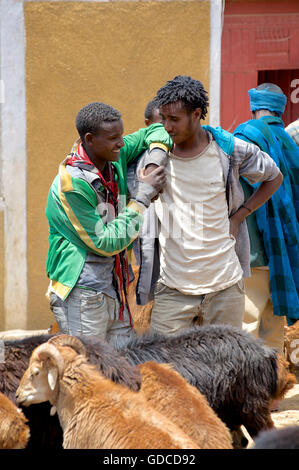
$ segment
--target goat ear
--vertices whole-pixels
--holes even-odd
[[[57,382],[58,374],[58,369],[55,367],[51,367],[48,372],[48,382],[51,389],[52,390],[54,390]]]

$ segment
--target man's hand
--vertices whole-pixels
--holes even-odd
[[[144,172],[145,175],[148,175],[153,171],[159,167],[159,166],[153,163],[154,164],[149,164],[145,167]]]
[[[241,222],[243,219],[240,220],[237,215],[237,213],[236,212],[229,220],[229,230],[230,238],[234,239],[235,241],[237,238],[238,233],[239,229],[239,226]]]
[[[157,192],[158,193],[162,192],[163,188],[163,187],[166,183],[166,179],[165,168],[164,166],[155,167],[153,170],[149,172],[147,166],[147,170],[143,169],[139,170],[138,174],[138,178],[141,182],[149,184],[155,188]]]
[[[139,182],[135,196],[136,200],[143,203],[147,207],[149,207],[150,203],[157,198],[158,194],[163,191],[163,187],[166,183],[166,177],[165,170],[164,166],[159,166],[153,170],[150,174],[146,175],[144,169],[138,170],[138,178]]]
[[[267,201],[268,201],[275,191],[279,188],[283,181],[283,176],[280,171],[279,174],[273,180],[267,181],[262,182],[258,189],[254,192],[246,202],[246,205],[242,204],[238,210],[229,218],[230,224],[230,237],[236,239],[238,234],[240,224],[248,215],[256,210],[260,207]]]

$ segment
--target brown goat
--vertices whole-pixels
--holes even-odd
[[[297,381],[296,376],[289,371],[289,363],[278,353],[277,360],[277,383],[276,390],[273,396],[273,401],[280,400],[284,398],[287,392],[293,388]]]
[[[128,300],[133,320],[135,333],[138,335],[145,333],[149,330],[150,326],[151,314],[153,306],[153,301],[151,301],[145,305],[137,305],[136,300],[136,288],[138,280],[139,273],[139,267],[135,263],[131,264],[134,275],[134,280],[129,284],[128,293]]]
[[[182,448],[193,449],[198,448],[194,442],[169,420],[148,405],[144,397],[140,393],[132,391],[107,379],[93,366],[89,364],[85,356],[83,344],[76,338],[64,334],[65,346],[57,345],[55,341],[42,344],[33,351],[28,368],[21,380],[16,396],[18,403],[28,406],[32,403],[38,403],[49,400],[53,406],[52,410],[57,411],[63,431],[63,448],[83,449],[178,449]]]
[[[289,368],[291,372],[295,372],[297,366],[299,368],[299,320],[290,326],[285,326],[285,339],[284,343],[285,351],[285,356],[289,364]]]
[[[146,362],[138,366],[140,370],[142,378],[141,387],[141,393],[143,393],[150,405],[177,425],[197,444],[200,449],[232,449],[232,440],[231,435],[228,429],[208,404],[207,400],[196,388],[192,386],[177,372],[169,364],[160,364],[153,362]]]
[[[14,405],[6,396],[0,393],[0,449],[24,449],[27,445],[30,435],[29,427],[28,427],[26,419],[21,410]]]

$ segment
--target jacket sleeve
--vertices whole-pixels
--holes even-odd
[[[277,177],[280,171],[273,159],[265,152],[261,151],[260,148],[256,145],[247,141],[235,138],[235,144],[233,153],[234,161],[239,167],[239,172],[240,176],[246,177],[251,184],[257,183],[265,181],[270,181]]]
[[[63,207],[66,213],[68,221],[68,227],[71,232],[71,241],[93,253],[103,256],[112,256],[124,250],[137,236],[143,221],[143,212],[146,207],[136,201],[131,201],[121,213],[110,222],[104,224],[100,212],[102,210],[107,210],[107,203],[101,209],[100,205],[96,207],[80,192],[71,191],[63,193],[62,200]]]
[[[120,158],[125,159],[127,164],[131,163],[133,161],[143,152],[149,148],[151,150],[156,148],[160,148],[167,152],[172,146],[172,141],[169,135],[165,130],[163,125],[159,123],[155,123],[145,128],[142,128],[132,134],[126,135],[124,138],[125,146],[121,150]]]

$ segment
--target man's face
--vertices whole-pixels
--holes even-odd
[[[196,111],[188,112],[181,101],[177,101],[160,107],[160,111],[162,118],[162,123],[165,129],[169,134],[172,139],[174,144],[180,144],[190,139],[194,134],[197,130],[197,127],[201,112],[198,107]]]
[[[124,129],[122,120],[117,121],[109,122],[103,122],[100,128],[96,134],[87,133],[85,137],[85,140],[87,148],[94,159],[94,163],[100,162],[104,163],[107,161],[118,161],[120,150],[124,145],[123,137],[122,137]]]

